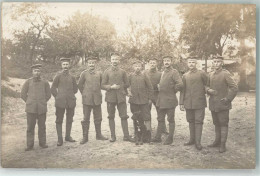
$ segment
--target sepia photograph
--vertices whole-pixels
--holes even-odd
[[[1,142],[1,168],[8,168],[104,169],[256,169],[256,164],[256,79],[256,4],[143,3],[118,3],[12,2],[2,2],[1,7]]]

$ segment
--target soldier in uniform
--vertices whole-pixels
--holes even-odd
[[[179,104],[180,106],[180,110],[182,111],[186,110],[186,118],[189,125],[190,136],[190,140],[186,143],[183,145],[191,145],[195,144],[196,148],[199,150],[203,149],[202,148],[201,143],[201,138],[203,126],[203,123],[205,115],[205,107],[207,106],[205,93],[206,94],[205,88],[206,88],[208,80],[207,74],[203,71],[199,70],[196,68],[198,56],[192,56],[188,58],[188,63],[189,71],[184,74],[182,78],[184,86],[184,87],[180,94],[180,100]]]
[[[117,107],[121,120],[121,124],[124,135],[123,141],[132,141],[131,137],[129,135],[128,127],[128,123],[127,119],[130,117],[127,114],[126,96],[127,92],[127,88],[129,87],[129,83],[127,75],[125,71],[119,68],[120,57],[117,53],[113,53],[112,55],[111,53],[111,67],[105,70],[103,74],[101,88],[107,91],[106,92],[105,100],[107,103],[107,109],[108,113],[109,125],[111,133],[111,138],[110,142],[115,142],[116,140],[115,127],[115,120],[114,122],[115,115],[115,108]]]
[[[183,88],[183,84],[179,74],[177,70],[173,69],[171,65],[172,63],[172,57],[170,56],[165,56],[164,58],[163,56],[164,71],[163,71],[159,85],[159,93],[156,105],[159,107],[159,111],[158,122],[157,132],[155,138],[154,137],[153,142],[161,142],[161,137],[163,126],[165,122],[165,117],[167,113],[168,118],[167,119],[169,123],[169,134],[165,142],[164,141],[164,145],[168,145],[172,144],[173,140],[173,136],[175,128],[175,109],[178,104],[178,99],[177,101],[176,93],[182,89]]]
[[[215,141],[210,145],[207,147],[220,147],[218,152],[222,153],[226,151],[226,143],[228,134],[229,114],[229,110],[232,108],[231,103],[235,97],[237,93],[238,89],[238,87],[236,83],[232,78],[230,73],[226,70],[222,69],[223,63],[223,58],[222,56],[218,56],[213,59],[214,69],[214,71],[210,73],[210,75],[208,85],[207,92],[210,96],[209,101],[209,108],[211,111],[213,122],[215,126]]]
[[[45,148],[49,147],[46,144],[46,127],[45,123],[46,121],[47,103],[51,96],[50,86],[48,82],[42,79],[41,78],[41,69],[42,65],[40,64],[36,64],[31,67],[32,69],[32,73],[33,77],[29,79],[23,84],[21,92],[21,98],[26,102],[26,106],[25,111],[27,115],[27,148],[24,150],[27,151],[32,150],[34,145],[34,137],[36,121],[37,121],[38,125],[38,135],[39,143],[40,147]]]
[[[96,71],[96,63],[98,59],[99,58],[93,57],[89,57],[87,60],[88,68],[87,70],[82,72],[79,80],[78,87],[82,95],[83,111],[84,116],[83,121],[81,121],[83,133],[83,138],[80,143],[81,144],[85,144],[88,140],[88,134],[90,122],[90,116],[92,109],[93,111],[94,121],[96,133],[96,139],[99,140],[106,140],[109,138],[104,137],[101,132],[102,111],[101,108],[102,100],[101,87],[102,77],[102,73],[98,71]]]
[[[76,104],[76,99],[75,94],[76,94],[78,90],[76,80],[74,76],[73,76],[69,73],[70,63],[70,59],[68,58],[61,58],[60,61],[61,61],[62,71],[57,74],[54,79],[51,89],[52,94],[55,98],[56,116],[56,127],[58,138],[57,146],[61,146],[63,144],[62,129],[62,125],[64,117],[65,111],[66,109],[66,130],[65,141],[71,142],[75,142],[75,141],[71,136],[71,131],[74,113],[75,108]]]
[[[140,122],[144,122],[144,124],[143,124],[146,128],[146,130],[143,130],[145,138],[144,141],[150,143],[151,137],[151,117],[149,111],[149,107],[148,103],[150,98],[152,95],[153,88],[151,83],[150,80],[147,75],[141,72],[142,66],[142,65],[141,61],[137,60],[136,60],[133,65],[134,69],[134,73],[129,76],[129,82],[130,86],[128,90],[129,96],[129,98],[130,108],[133,115],[132,118],[134,120],[139,120]]]
[[[149,64],[150,68],[149,69],[145,71],[145,73],[148,77],[150,80],[153,87],[153,90],[151,98],[149,102],[149,112],[151,117],[151,113],[152,105],[154,105],[156,109],[157,115],[157,120],[158,118],[159,107],[156,106],[156,102],[158,97],[159,92],[158,87],[159,81],[160,83],[161,76],[161,72],[158,71],[157,66],[157,60],[156,58],[152,58],[149,60]],[[164,133],[168,134],[166,126],[166,123],[164,123],[163,130],[162,129],[163,133]],[[150,124],[150,129],[151,127],[151,121],[147,121],[146,123],[148,123],[147,126],[149,126]]]

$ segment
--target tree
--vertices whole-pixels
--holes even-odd
[[[161,60],[164,55],[175,55],[176,37],[174,36],[175,32],[174,27],[169,20],[171,16],[167,14],[162,11],[157,11],[152,18],[150,26],[144,26],[141,24],[130,19],[129,22],[129,30],[124,36],[120,38],[120,42],[119,46],[121,46],[119,49],[124,55],[126,62],[131,58],[137,58],[145,62],[150,58],[154,57]]]
[[[241,81],[242,84],[246,85],[245,81],[243,81],[243,77],[246,78],[245,73],[245,64],[247,61],[247,54],[251,51],[255,51],[255,47],[248,48],[245,44],[245,40],[249,40],[255,44],[255,32],[256,26],[255,15],[256,11],[255,9],[255,5],[233,4],[232,5],[218,4],[213,5],[211,4],[195,4],[197,5],[184,4],[179,7],[179,12],[182,17],[184,21],[182,29],[179,37],[180,41],[184,42],[189,47],[188,52],[194,52],[201,56],[207,58],[212,54],[227,55],[231,58],[237,57],[241,58],[242,62],[240,71]],[[256,58],[252,56],[251,58]]]
[[[58,24],[50,29],[48,33],[53,44],[56,49],[58,56],[67,56],[71,57],[74,56],[78,56],[82,58],[82,62],[84,65],[86,57],[90,55],[95,55],[100,57],[104,57],[108,56],[111,51],[113,50],[113,46],[116,32],[112,23],[105,19],[101,18],[97,16],[94,16],[89,13],[81,13],[78,11],[66,20],[62,26]]]
[[[13,5],[13,7],[12,20],[17,21],[23,22],[23,25],[28,27],[25,29],[19,29],[14,32],[14,35],[19,36],[22,38],[26,38],[22,41],[19,40],[19,38],[16,38],[18,43],[20,43],[25,41],[27,42],[26,44],[28,48],[29,46],[29,55],[28,59],[30,62],[30,64],[32,64],[35,58],[35,50],[37,49],[40,39],[46,35],[46,31],[47,31],[51,24],[55,19],[47,14],[47,13],[42,7],[45,5],[38,3],[20,3],[22,4],[17,4]]]
[[[242,5],[238,5],[234,4],[230,5],[218,4],[213,5],[211,4],[200,4],[192,5],[184,4],[179,7],[179,11],[181,15],[184,20],[183,26],[179,38],[180,40],[185,42],[189,47],[189,51],[195,52],[201,56],[208,56],[212,54],[217,54],[222,55],[227,44],[233,44],[227,41],[233,40],[235,36],[239,29],[239,22]]]

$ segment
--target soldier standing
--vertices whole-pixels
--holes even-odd
[[[223,62],[223,57],[221,56],[217,56],[213,58],[214,71],[210,73],[209,81],[208,85],[207,92],[210,96],[209,101],[209,108],[211,111],[213,122],[215,126],[215,141],[210,145],[207,147],[219,147],[220,145],[219,152],[222,153],[226,151],[226,143],[228,134],[229,114],[229,110],[232,108],[231,103],[235,97],[237,93],[238,89],[236,82],[232,79],[231,75],[227,70],[223,69],[222,70]]]
[[[157,66],[157,60],[156,58],[152,58],[149,60],[149,64],[150,68],[149,69],[145,71],[145,73],[148,77],[150,80],[153,87],[153,90],[151,98],[149,102],[149,112],[151,117],[151,113],[152,105],[154,105],[156,109],[157,115],[157,120],[158,118],[159,107],[155,105],[158,98],[159,91],[158,89],[158,85],[160,81],[161,77],[161,72],[158,71]],[[164,133],[168,134],[166,126],[166,123],[164,123],[163,130],[162,129],[163,133]],[[151,126],[151,122],[147,121],[146,123]]]
[[[96,133],[96,139],[99,140],[107,140],[107,138],[102,135],[101,130],[102,112],[101,108],[102,100],[101,87],[102,77],[102,73],[98,71],[96,71],[96,63],[98,59],[98,58],[94,57],[90,57],[87,59],[88,69],[88,70],[82,72],[79,80],[78,87],[82,95],[83,111],[84,117],[83,121],[81,121],[83,133],[83,138],[80,143],[83,144],[87,142],[88,140],[88,134],[90,122],[90,116],[92,109],[93,111],[94,121]]]
[[[63,144],[62,129],[62,125],[64,117],[65,109],[66,111],[66,130],[65,141],[71,142],[75,142],[75,141],[71,136],[71,131],[74,113],[75,108],[76,104],[76,99],[75,94],[76,94],[78,90],[76,80],[74,76],[73,76],[69,73],[70,63],[70,59],[68,58],[61,58],[60,61],[61,61],[62,71],[55,76],[51,89],[52,94],[55,98],[56,116],[56,127],[58,138],[57,146],[61,146]]]
[[[34,145],[34,138],[36,121],[38,120],[38,133],[39,143],[40,147],[45,148],[49,147],[46,144],[46,123],[45,125],[46,120],[47,104],[48,101],[51,97],[50,84],[46,81],[41,79],[41,69],[42,65],[40,64],[36,64],[31,67],[33,77],[29,79],[23,84],[21,92],[21,98],[26,102],[26,106],[25,111],[27,115],[27,148],[24,150],[27,151],[32,150]]]
[[[177,70],[173,69],[171,65],[172,63],[172,57],[170,56],[165,56],[164,58],[163,56],[164,71],[163,71],[159,85],[159,93],[156,105],[159,107],[159,111],[158,122],[157,132],[155,138],[154,137],[153,142],[161,142],[161,137],[163,126],[165,122],[165,117],[167,113],[168,118],[167,119],[169,123],[169,134],[165,142],[164,141],[164,145],[168,145],[172,144],[173,140],[173,136],[175,128],[175,109],[178,104],[178,99],[177,101],[176,93],[182,89],[183,88],[183,84],[179,74]]]
[[[104,71],[102,81],[102,89],[106,90],[106,93],[105,100],[107,103],[107,109],[108,113],[109,125],[111,133],[111,138],[110,142],[115,142],[116,140],[115,127],[115,120],[114,122],[115,114],[115,108],[117,107],[121,120],[121,124],[124,135],[123,141],[128,141],[133,141],[132,140],[129,135],[128,127],[128,123],[127,119],[130,117],[127,114],[126,96],[127,92],[127,88],[129,87],[129,83],[127,75],[125,71],[119,68],[120,56],[115,53],[111,55],[111,67],[110,67]]]
[[[145,142],[146,142],[150,143],[151,137],[151,117],[149,111],[149,107],[148,103],[150,98],[152,94],[152,90],[153,90],[150,80],[147,75],[141,72],[142,66],[142,65],[141,61],[136,60],[138,61],[135,61],[133,66],[134,68],[134,73],[130,75],[129,80],[130,86],[128,90],[129,94],[129,98],[130,108],[133,115],[132,118],[134,120],[140,120],[138,121],[145,123],[142,125],[145,125],[147,132],[148,133],[144,135],[145,137]],[[146,130],[142,132],[146,133]]]
[[[180,94],[180,110],[182,111],[186,110],[186,118],[189,125],[190,136],[190,140],[186,143],[183,145],[191,145],[195,144],[196,148],[199,150],[203,149],[202,148],[201,143],[201,138],[203,126],[203,123],[205,115],[205,107],[207,106],[205,93],[206,95],[205,89],[207,85],[207,81],[208,79],[206,73],[203,71],[199,70],[196,68],[197,62],[198,57],[194,56],[192,56],[188,58],[188,63],[189,71],[183,75],[182,79],[183,81],[184,87]]]

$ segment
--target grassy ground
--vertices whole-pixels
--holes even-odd
[[[214,130],[210,113],[206,108],[206,113],[202,139],[203,151],[197,151],[194,146],[182,146],[188,139],[188,124],[185,119],[185,112],[181,112],[178,106],[176,110],[176,127],[173,144],[169,146],[158,144],[145,144],[141,146],[135,146],[135,144],[122,141],[123,135],[118,114],[116,117],[116,132],[118,140],[114,143],[107,141],[96,141],[93,120],[92,118],[91,122],[89,138],[89,143],[80,146],[79,142],[82,137],[81,121],[83,117],[82,110],[81,97],[79,93],[77,95],[77,103],[72,130],[72,135],[78,142],[72,143],[65,142],[63,146],[56,147],[57,137],[55,126],[55,114],[54,101],[53,96],[48,103],[47,126],[47,143],[50,147],[46,149],[41,149],[38,145],[37,130],[36,126],[35,146],[33,151],[25,152],[24,150],[26,146],[26,115],[24,111],[25,104],[21,99],[10,97],[3,97],[2,109],[3,111],[1,131],[2,136],[1,149],[1,163],[2,167],[13,168],[98,168],[102,169],[125,168],[149,168],[172,169],[204,168],[237,169],[251,169],[255,167],[255,93],[239,93],[233,103],[233,108],[230,112],[230,120],[229,133],[226,153],[220,154],[217,148],[207,148],[206,146],[214,140]],[[109,137],[110,135],[107,118],[106,105],[103,100],[102,108],[103,112],[102,131],[105,136]],[[155,133],[157,124],[155,108],[152,108],[152,124],[153,136]],[[10,83],[14,84],[15,88],[19,89],[24,80],[11,78]],[[133,129],[132,120],[129,118],[129,131],[133,135]],[[128,105],[128,114],[131,115],[130,111]],[[168,136],[164,135],[163,140]]]

